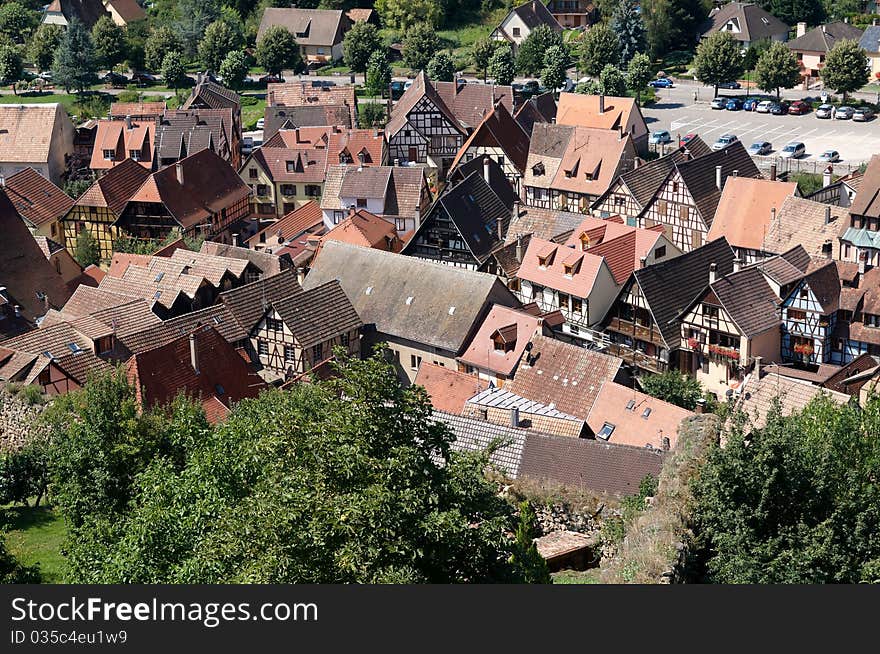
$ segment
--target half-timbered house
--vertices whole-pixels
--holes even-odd
[[[639,226],[645,228],[663,224],[667,237],[684,252],[699,248],[706,242],[726,180],[731,176],[760,178],[761,174],[741,142],[737,141],[725,148],[676,164],[666,177],[639,217]]]
[[[825,363],[848,363],[845,340],[834,336],[841,292],[841,286],[836,263],[829,261],[822,261],[804,276],[782,301],[781,306],[782,327],[781,344],[781,354],[784,361],[808,364]]]
[[[864,261],[867,266],[880,266],[880,155],[874,155],[866,168],[858,191],[849,209],[850,219],[848,224],[841,225],[839,253],[839,260],[857,263]]]

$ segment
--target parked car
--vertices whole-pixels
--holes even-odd
[[[829,104],[821,104],[816,110],[816,118],[825,119],[829,119],[833,117],[835,110],[834,106]]]
[[[718,85],[718,88],[731,89],[741,89],[741,84],[736,81],[731,81],[729,82],[722,83]]]
[[[748,149],[748,153],[751,155],[765,155],[769,154],[772,150],[772,143],[765,141],[757,142],[751,144]]]
[[[733,98],[728,100],[725,106],[725,110],[737,111],[742,109],[742,101],[736,98]]]
[[[718,138],[718,139],[711,147],[712,150],[720,150],[729,145],[739,140],[735,134],[724,134]]]
[[[131,81],[139,86],[144,86],[157,83],[159,81],[157,77],[151,74],[143,72],[136,72],[131,76]]]
[[[755,109],[756,113],[770,113],[771,108],[774,103],[769,100],[764,100],[759,102]]]
[[[251,137],[243,137],[241,143],[241,153],[244,157],[250,155],[253,151],[254,147],[253,138]]]
[[[722,97],[717,97],[711,101],[710,105],[711,109],[724,109],[727,103],[727,99]]]
[[[818,157],[819,161],[826,163],[834,163],[840,161],[840,156],[838,151],[834,150],[826,150]]]
[[[747,98],[743,103],[742,109],[745,111],[755,111],[758,105],[762,100],[759,98]]]
[[[855,109],[853,113],[852,120],[858,122],[865,122],[869,121],[874,118],[874,112],[869,108],[865,107],[861,107]]]
[[[695,133],[689,133],[680,138],[680,145],[685,145],[695,138],[698,135]]]
[[[672,80],[668,78],[661,78],[650,81],[648,85],[655,88],[672,88],[673,84]]]
[[[130,80],[126,76],[109,70],[105,75],[101,77],[101,81],[114,87],[124,87]]]
[[[791,115],[802,115],[807,113],[811,110],[811,106],[805,102],[800,100],[792,102],[787,112]]]
[[[50,81],[52,80],[52,72],[50,71],[44,71],[39,73],[38,77],[45,80]]]
[[[392,81],[390,85],[392,99],[395,100],[399,99],[404,93],[404,83],[400,81]]]
[[[775,102],[771,105],[769,113],[773,115],[788,115],[789,104],[783,100],[779,102]]]
[[[841,106],[836,109],[834,116],[835,119],[839,120],[852,119],[855,112],[853,108],[848,106]]]
[[[782,150],[779,155],[783,158],[799,158],[805,154],[805,145],[801,142],[789,142]]]
[[[278,75],[272,74],[268,74],[259,78],[258,81],[261,83],[279,83],[284,80]]]
[[[672,142],[672,138],[670,134],[667,130],[659,130],[652,133],[649,139],[649,143],[654,144],[663,144]]]
[[[264,129],[265,123],[265,119],[263,118],[259,118],[256,123],[256,129],[260,130]]]

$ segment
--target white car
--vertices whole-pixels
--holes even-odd
[[[769,113],[771,107],[774,103],[768,100],[759,102],[754,110],[758,113]]]
[[[790,142],[784,147],[780,153],[780,157],[785,158],[799,158],[805,154],[805,145],[801,142]]]
[[[265,122],[265,118],[260,118],[256,123],[256,129],[260,130],[264,129]]]
[[[826,163],[834,163],[840,161],[840,156],[838,151],[834,150],[825,150],[818,158],[819,160]]]
[[[710,148],[715,151],[720,150],[737,141],[738,141],[738,137],[733,134],[723,134]]]

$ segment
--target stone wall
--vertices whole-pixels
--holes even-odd
[[[21,393],[10,393],[6,388],[0,391],[0,452],[19,449],[25,445],[29,439],[33,437],[35,421],[48,406],[41,403],[31,404],[25,400]]]

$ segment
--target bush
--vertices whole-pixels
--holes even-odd
[[[29,384],[23,388],[21,396],[25,403],[31,406],[43,404],[45,399],[39,387],[33,384]]]

